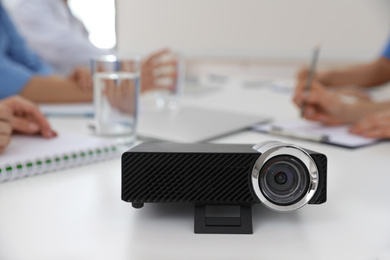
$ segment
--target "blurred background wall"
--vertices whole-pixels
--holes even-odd
[[[299,59],[307,59],[310,55],[314,45],[318,43],[322,44],[321,59],[352,61],[358,61],[370,59],[379,55],[390,33],[390,0],[68,0],[73,13],[83,20],[91,34],[90,39],[97,47],[110,48],[116,47],[120,52],[144,54],[163,47],[170,47],[183,53],[189,57],[203,57]],[[6,6],[18,0],[2,0]]]
[[[369,59],[379,55],[387,39],[390,35],[390,0],[117,0],[117,47],[119,51],[144,54],[157,48],[168,46],[181,51],[188,56],[199,57],[221,57],[299,59],[309,57],[315,44],[321,43],[322,49],[321,55],[323,59],[331,59],[357,61]]]

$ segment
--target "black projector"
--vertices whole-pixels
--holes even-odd
[[[166,143],[143,143],[122,154],[122,200],[132,203],[133,207],[140,208],[146,203],[192,203],[195,207],[195,233],[252,233],[251,206],[255,203],[261,203],[273,210],[286,212],[297,209],[307,204],[320,204],[326,202],[326,185],[327,159],[325,155],[290,144],[270,141],[254,145],[200,143],[196,144]],[[207,217],[206,206],[239,206],[241,210],[241,217]]]

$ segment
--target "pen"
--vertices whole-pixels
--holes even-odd
[[[269,129],[269,133],[283,136],[288,137],[290,137],[305,140],[319,142],[325,142],[328,140],[328,136],[326,135],[311,133],[306,133],[292,132],[276,126],[272,126],[270,130]]]
[[[310,90],[310,86],[311,86],[315,71],[316,65],[318,58],[320,49],[320,45],[317,45],[314,49],[314,50],[310,67],[304,91],[306,93]],[[302,104],[301,113],[301,117],[303,118],[306,105],[305,103]]]

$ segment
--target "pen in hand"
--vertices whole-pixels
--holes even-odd
[[[320,45],[317,45],[314,49],[314,50],[310,67],[309,72],[307,78],[306,84],[304,89],[304,93],[308,93],[310,89],[310,87],[312,83],[315,71],[320,49]],[[304,101],[301,108],[301,117],[303,118],[306,105]]]

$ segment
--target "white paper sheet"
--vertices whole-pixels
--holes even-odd
[[[298,119],[296,120],[278,122],[274,122],[267,124],[261,124],[253,126],[253,130],[262,132],[279,134],[281,135],[298,138],[299,139],[304,139],[316,141],[320,141],[321,137],[327,137],[323,142],[331,144],[343,146],[353,148],[368,145],[374,143],[378,141],[378,139],[368,138],[363,137],[349,133],[349,126],[344,125],[342,126],[325,126],[321,123],[306,121],[307,120]],[[276,128],[282,130],[278,133],[271,130]]]

